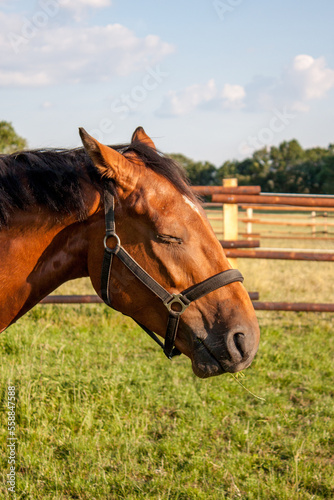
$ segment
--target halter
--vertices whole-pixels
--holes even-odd
[[[139,280],[156,296],[161,300],[169,312],[164,345],[155,333],[137,321],[140,327],[163,349],[164,353],[169,359],[182,353],[174,346],[177,333],[180,317],[190,304],[192,302],[217,289],[237,281],[243,282],[243,276],[237,269],[230,269],[219,273],[199,283],[188,288],[177,294],[171,294],[164,288],[141,267],[128,253],[121,244],[120,239],[116,232],[115,223],[115,201],[114,196],[108,185],[104,193],[104,203],[106,232],[104,240],[104,246],[105,250],[104,255],[101,274],[101,295],[104,302],[110,307],[112,307],[109,289],[113,256],[116,256],[132,273]],[[108,239],[112,237],[116,240],[116,244],[112,248],[108,247]]]

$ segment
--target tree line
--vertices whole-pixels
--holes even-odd
[[[196,162],[183,155],[177,154],[170,155],[185,168],[192,184],[197,185],[221,185],[223,177],[237,177],[239,185],[260,185],[263,192],[268,192],[326,194],[334,194],[334,144],[330,144],[327,149],[318,147],[307,149],[303,149],[297,140],[284,141],[278,146],[273,146],[255,151],[252,156],[242,160],[233,160],[225,161],[218,169],[211,162]]]
[[[325,148],[318,147],[307,149],[303,149],[297,140],[284,141],[278,146],[273,146],[255,151],[251,157],[241,160],[227,160],[218,168],[210,162],[197,162],[181,154],[170,154],[172,158],[180,163],[186,171],[192,184],[197,185],[221,185],[224,177],[237,177],[239,185],[260,185],[263,192],[271,192],[325,194],[334,194],[334,143]],[[27,148],[27,141],[16,133],[11,123],[4,121],[0,121],[0,153],[9,153]]]

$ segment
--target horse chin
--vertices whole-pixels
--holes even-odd
[[[194,374],[200,378],[207,378],[219,375],[227,371],[223,367],[202,343],[197,346],[194,352],[191,360],[192,362],[192,367]]]
[[[192,368],[194,373],[197,377],[202,378],[202,379],[220,375],[220,374],[225,373],[224,372],[218,363],[214,361],[214,362],[209,363],[203,362],[195,363],[197,362],[192,361]]]

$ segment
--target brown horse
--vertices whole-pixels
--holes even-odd
[[[101,270],[103,261],[105,232],[104,195],[106,183],[112,191],[115,201],[114,216],[118,238],[129,255],[169,294],[176,294],[230,268],[221,246],[214,234],[202,208],[192,192],[180,168],[169,158],[156,151],[154,144],[141,127],[135,131],[130,144],[110,147],[103,146],[82,130],[81,135],[86,149],[33,151],[0,156],[0,332],[5,329],[61,284],[72,279],[89,276],[97,293],[101,296]],[[220,285],[190,304],[180,317],[175,340],[175,347],[190,358],[194,372],[200,377],[207,377],[226,372],[236,372],[249,366],[257,351],[259,340],[259,329],[251,301],[241,282],[233,280],[230,284]],[[108,293],[113,307],[164,338],[168,313],[164,303],[118,258],[114,256],[108,283]]]

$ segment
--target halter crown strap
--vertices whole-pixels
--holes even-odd
[[[186,289],[182,292],[178,294],[171,294],[164,288],[139,265],[128,253],[121,244],[120,239],[116,232],[115,226],[114,203],[114,196],[108,185],[104,193],[104,200],[106,231],[104,242],[105,249],[101,274],[101,294],[102,298],[107,305],[112,307],[110,296],[110,281],[113,256],[116,255],[127,268],[153,293],[163,302],[169,313],[165,338],[165,343],[163,344],[156,334],[140,323],[137,322],[146,333],[162,347],[166,356],[170,359],[174,356],[182,354],[179,350],[174,347],[180,316],[191,303],[217,289],[237,281],[243,282],[243,277],[239,271],[235,269],[230,269],[219,273],[201,282]],[[108,238],[116,239],[116,244],[112,247],[108,247]]]

